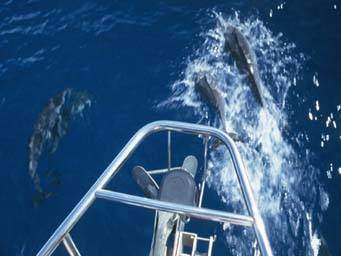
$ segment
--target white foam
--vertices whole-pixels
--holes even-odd
[[[284,8],[285,2],[282,3],[277,6],[277,10],[283,10]]]
[[[308,117],[310,120],[313,120],[313,115],[309,110]]]
[[[311,247],[313,252],[313,256],[318,256],[319,249],[321,245],[321,242],[316,232],[313,232],[312,227],[312,219],[311,214],[307,213],[306,214],[309,226],[309,235]]]
[[[319,101],[317,100],[316,99],[315,105],[316,111],[319,111],[320,109]]]
[[[336,129],[337,128],[336,121],[334,119],[332,122],[334,128]]]
[[[313,77],[313,82],[316,87],[319,87],[319,81],[317,77],[317,75],[316,73]]]
[[[326,122],[326,127],[330,127],[329,126],[331,122],[332,121],[330,117],[328,115]]]

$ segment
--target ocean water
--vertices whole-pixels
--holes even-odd
[[[0,3],[0,157],[1,164],[0,195],[0,222],[2,229],[0,236],[0,255],[34,255],[105,168],[135,132],[146,123],[161,119],[176,120],[222,126],[218,116],[198,96],[194,90],[194,76],[198,73],[209,73],[209,80],[221,90],[226,100],[226,126],[231,130],[249,138],[247,143],[238,143],[266,226],[275,255],[318,255],[318,251],[327,248],[331,255],[341,255],[341,248],[337,233],[340,226],[341,206],[340,202],[341,162],[338,150],[341,144],[341,97],[339,64],[341,39],[341,3],[337,1],[208,1],[170,2],[63,1],[55,2],[33,1],[9,1]],[[153,212],[101,201],[94,204],[74,229],[72,235],[82,253],[92,255],[107,255],[113,251],[120,255],[148,255],[153,219]],[[247,37],[257,57],[266,101],[264,110],[258,107],[243,76],[239,73],[230,55],[223,50],[223,33],[227,24],[233,24]],[[245,211],[227,153],[221,148],[210,151],[207,198],[212,206],[242,213]],[[109,186],[114,189],[136,194],[140,193],[129,174],[133,165],[141,164],[149,168],[159,168],[166,165],[165,136],[150,139]],[[203,234],[215,233],[221,235],[215,244],[215,255],[252,255],[253,232],[236,228],[210,224],[206,226],[196,223],[192,226]],[[186,153],[200,156],[202,145],[197,141],[184,144],[182,138],[176,142],[178,156],[174,156],[174,164],[180,164]],[[59,248],[55,254],[64,256],[63,248]]]

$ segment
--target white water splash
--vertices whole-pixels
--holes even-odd
[[[317,233],[315,232],[313,232],[312,223],[312,219],[311,214],[307,213],[306,212],[306,216],[309,221],[309,235],[311,243],[312,250],[313,252],[313,256],[318,256],[319,249],[321,245],[321,241],[318,237]]]
[[[316,72],[313,77],[313,84],[317,87],[319,87],[319,81],[317,77],[318,77],[318,75]]]
[[[273,11],[274,10],[270,9],[269,16],[271,19],[273,16]]]
[[[173,93],[169,99],[158,106],[185,107],[190,110],[198,117],[198,121],[217,126],[222,127],[217,117],[200,99],[194,90],[194,79],[197,74],[206,74],[208,81],[218,87],[224,94],[227,112],[225,122],[230,131],[236,131],[239,135],[249,138],[248,143],[237,143],[248,171],[248,174],[258,205],[265,220],[273,249],[276,255],[313,255],[313,241],[309,231],[313,217],[307,218],[306,212],[316,206],[317,198],[319,194],[327,195],[317,181],[318,171],[308,164],[308,150],[301,154],[295,145],[290,144],[283,135],[283,131],[287,131],[286,100],[288,91],[291,86],[299,83],[299,73],[303,59],[302,55],[294,54],[295,44],[284,42],[282,34],[274,35],[258,18],[250,18],[242,21],[237,12],[234,16],[226,18],[221,14],[214,13],[214,17],[217,21],[217,26],[203,34],[204,44],[189,61],[181,79],[173,84],[171,88]],[[234,25],[246,36],[257,56],[261,75],[265,86],[261,88],[265,101],[265,107],[261,109],[253,97],[244,75],[239,72],[233,59],[224,49],[224,31],[228,24]],[[237,212],[245,212],[245,207],[240,193],[240,189],[228,153],[224,148],[220,147],[210,153],[208,185],[216,190],[222,201]],[[233,255],[249,255],[252,251],[253,236],[250,229],[239,232],[233,227],[228,227],[225,232],[228,246]],[[282,253],[285,247],[287,252]]]

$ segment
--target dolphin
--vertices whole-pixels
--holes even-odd
[[[37,172],[39,159],[46,150],[49,154],[53,154],[56,150],[62,137],[66,134],[70,121],[74,119],[77,115],[82,115],[83,110],[91,105],[91,102],[88,96],[85,92],[75,92],[70,89],[66,89],[49,99],[48,103],[45,106],[39,116],[37,121],[34,126],[33,132],[29,140],[28,151],[28,160],[29,158],[28,168],[29,174],[33,182],[35,190],[39,194],[35,197],[40,201],[50,196],[52,193],[44,191],[42,184],[41,179]],[[53,178],[55,176],[49,174],[47,177]]]
[[[204,76],[195,80],[195,89],[203,99],[206,102],[217,111],[218,111],[219,117],[223,126],[223,129],[233,140],[238,141],[243,141],[243,139],[237,134],[232,132],[228,132],[228,128],[227,128],[225,120],[226,109],[226,105],[225,100],[222,93],[218,88],[211,85],[207,80],[206,76]]]
[[[49,144],[50,150],[52,152],[54,151],[58,143],[59,139],[56,139],[63,136],[65,132],[64,124],[61,121],[61,110],[65,103],[67,95],[71,92],[67,89],[55,96],[50,99],[48,103],[44,108],[39,117],[34,127],[34,130],[30,138],[29,147],[29,163],[28,168],[30,177],[33,181],[36,191],[42,194],[44,193],[41,184],[40,178],[37,172],[38,165],[38,161],[45,147]]]
[[[222,121],[224,130],[226,130],[226,125],[224,121],[224,119],[226,111],[226,106],[224,97],[222,96],[222,92],[217,88],[211,85],[207,80],[206,76],[204,76],[200,78],[195,82],[195,89],[203,99],[206,102],[212,107],[216,110],[218,111],[219,116]]]
[[[262,81],[260,77],[256,56],[249,43],[245,36],[235,27],[231,25],[228,25],[224,34],[225,42],[224,49],[229,52],[236,62],[239,71],[246,74],[249,81],[251,90],[257,101],[263,108],[264,105],[264,100],[263,96],[261,92],[262,85]]]

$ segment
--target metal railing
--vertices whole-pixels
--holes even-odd
[[[272,252],[263,221],[257,207],[253,194],[241,156],[233,140],[227,134],[220,130],[213,127],[195,124],[172,121],[157,121],[146,125],[139,130],[130,140],[88,191],[71,212],[55,231],[49,239],[37,254],[39,256],[51,255],[62,242],[70,255],[80,255],[80,254],[70,235],[70,232],[74,226],[92,204],[96,198],[100,198],[151,209],[177,213],[196,218],[212,221],[221,222],[253,227],[261,253],[265,256],[272,256]],[[168,131],[168,169],[171,170],[171,132],[178,132],[204,136],[205,142],[205,158],[207,154],[207,138],[213,137],[224,143],[231,155],[232,160],[246,205],[250,216],[246,216],[220,211],[202,208],[200,203],[199,207],[195,207],[172,203],[136,196],[105,190],[104,188],[120,169],[129,157],[146,137],[152,134],[162,131]],[[203,187],[205,183],[202,182],[200,201],[202,200]]]

